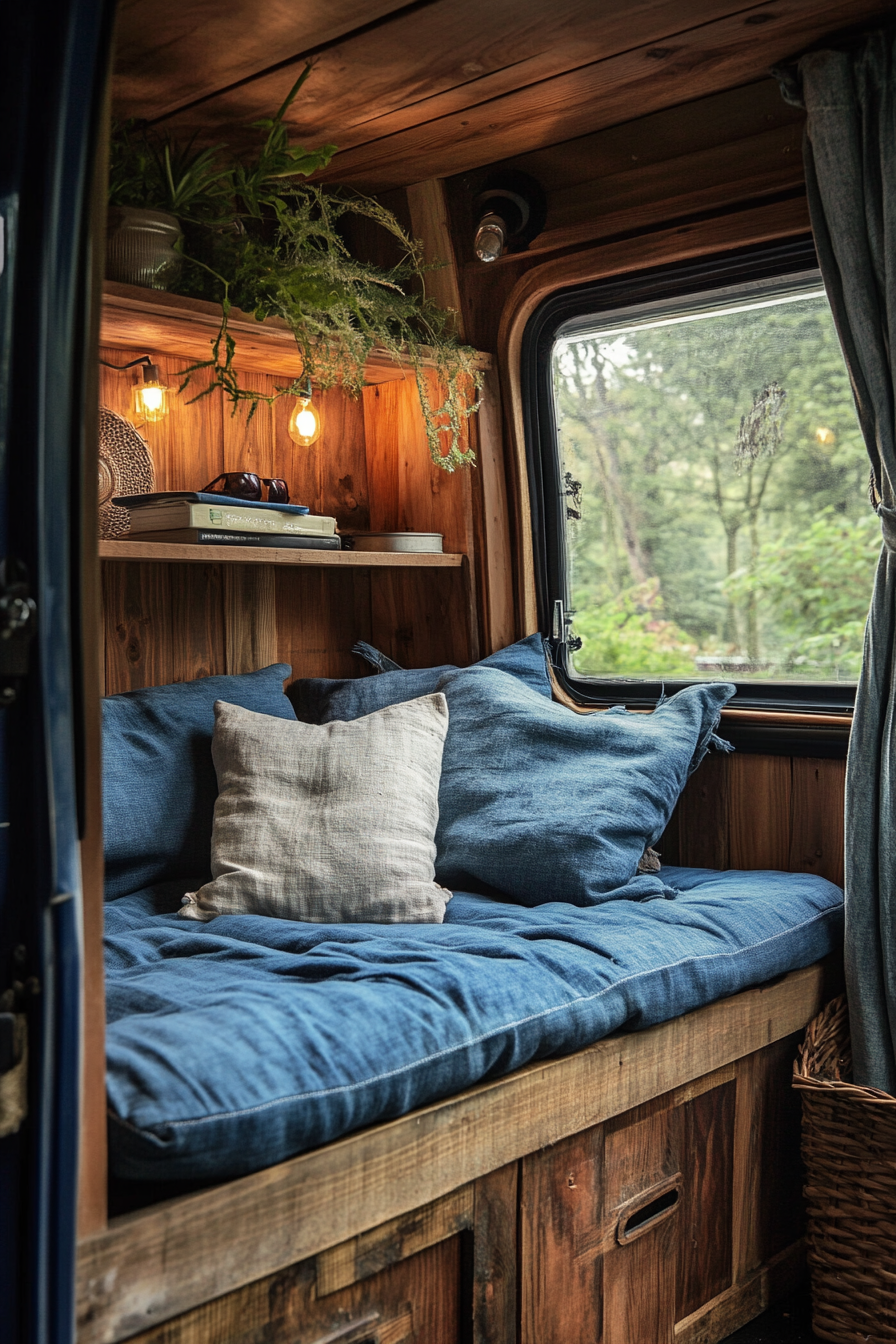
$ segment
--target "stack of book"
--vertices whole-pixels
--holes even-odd
[[[202,545],[227,545],[337,550],[341,548],[334,517],[311,515],[306,506],[249,501],[199,492],[161,492],[152,494],[117,497],[112,502],[128,509],[131,516],[131,530],[122,540],[182,543]]]

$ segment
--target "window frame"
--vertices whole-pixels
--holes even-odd
[[[552,647],[555,676],[563,693],[582,706],[595,708],[622,703],[633,709],[652,709],[660,696],[700,682],[698,678],[657,680],[589,677],[575,674],[570,665],[566,625],[558,626],[556,603],[569,607],[569,581],[566,544],[566,493],[562,475],[552,379],[552,350],[562,328],[587,317],[708,293],[744,283],[777,280],[819,270],[812,235],[777,243],[746,247],[687,262],[660,266],[560,290],[543,300],[527,322],[522,338],[520,367],[536,596],[539,628]],[[726,723],[726,730],[736,746],[752,751],[837,757],[845,754],[855,697],[855,685],[822,683],[742,682],[731,676],[738,688],[730,709],[750,712]]]

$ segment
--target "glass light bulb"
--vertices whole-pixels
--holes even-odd
[[[288,432],[293,441],[303,446],[308,446],[317,440],[321,431],[321,423],[319,413],[309,398],[305,397],[299,397],[290,416],[288,424]]]
[[[145,421],[152,423],[160,420],[168,413],[167,387],[157,382],[137,382],[133,390],[133,407],[135,416]]]

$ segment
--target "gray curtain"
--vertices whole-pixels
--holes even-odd
[[[880,517],[883,543],[866,630],[864,660],[849,751],[846,792],[846,972],[856,1082],[896,1093],[896,588],[896,442],[894,438],[894,387],[896,372],[896,27],[891,25],[856,39],[844,49],[812,51],[790,67],[776,71],[786,98],[807,108],[807,125],[804,152],[811,219],[822,273],[851,379],[859,419],[871,462],[871,499]]]

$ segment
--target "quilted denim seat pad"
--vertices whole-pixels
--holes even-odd
[[[533,908],[456,892],[443,925],[311,925],[258,916],[223,916],[209,925],[187,924],[174,917],[184,885],[174,882],[106,904],[107,1043],[111,1165],[117,1175],[131,1179],[223,1178],[255,1171],[374,1122],[396,1116],[537,1059],[572,1052],[620,1029],[640,1030],[817,960],[839,945],[842,925],[842,892],[814,875],[668,868],[662,874],[674,898],[614,901],[585,909],[555,900]]]

